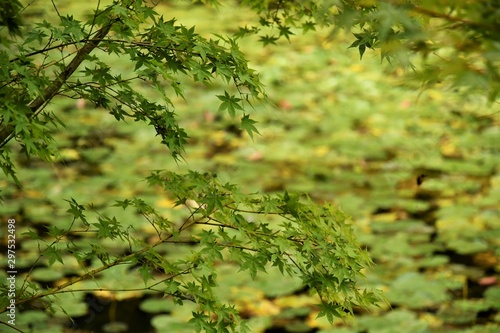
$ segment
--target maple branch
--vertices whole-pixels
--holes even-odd
[[[456,23],[460,23],[467,26],[475,28],[489,29],[493,30],[499,27],[493,25],[480,22],[477,22],[458,17],[434,11],[418,6],[413,6],[411,9],[416,12],[427,16],[435,18],[439,18],[447,21]]]

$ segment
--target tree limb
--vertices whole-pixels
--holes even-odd
[[[33,100],[27,105],[30,110],[26,116],[28,118],[35,116],[38,111],[58,93],[62,86],[71,76],[81,64],[84,60],[86,56],[90,54],[106,36],[109,32],[114,22],[110,20],[110,23],[99,30],[93,39],[88,40],[84,46],[79,50],[71,61],[50,85],[45,90],[42,95],[39,96]],[[15,126],[11,125],[5,125],[0,131],[0,147],[5,145],[13,136]]]

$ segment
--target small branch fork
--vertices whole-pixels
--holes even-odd
[[[70,78],[84,60],[98,45],[106,36],[109,32],[114,22],[115,21],[110,21],[107,25],[98,30],[94,38],[87,41],[87,43],[79,50],[71,61],[51,84],[43,93],[28,104],[30,111],[26,116],[30,118],[34,116],[42,109],[43,105],[47,104],[58,92],[66,81]],[[15,128],[11,125],[3,127],[0,131],[0,146],[2,146],[13,137]]]
[[[27,298],[19,300],[15,303],[16,306],[52,295],[65,292],[70,292],[69,290],[64,292],[64,289],[81,281],[91,278],[104,271],[115,266],[125,263],[136,258],[142,254],[147,252],[161,244],[168,242],[175,234],[171,232],[163,238],[152,244],[143,248],[140,250],[125,256],[119,258],[96,269],[87,272],[74,279],[73,279],[44,292],[42,292]],[[177,232],[181,232],[186,229],[196,224],[196,220],[192,218],[198,210],[194,210],[181,226],[179,227]],[[180,273],[174,274],[170,274],[164,279],[161,282],[174,278],[179,275],[188,273],[193,267],[191,267]],[[150,289],[159,283],[155,284],[146,288],[146,289]],[[5,307],[4,309],[0,309],[0,313],[5,311]]]

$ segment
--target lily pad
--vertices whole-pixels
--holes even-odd
[[[240,287],[244,287],[243,290],[254,289],[253,295],[258,295],[259,290],[264,295],[270,297],[276,297],[290,294],[298,290],[303,286],[302,282],[299,278],[295,278],[284,276],[275,268],[269,268],[266,273],[259,273],[256,278],[252,280],[250,276],[244,272],[239,272],[237,268],[231,265],[223,265],[219,267],[220,274],[219,295],[224,298],[231,299],[237,294]]]
[[[500,310],[500,287],[490,287],[485,291],[484,295],[486,303],[490,306],[495,309]]]
[[[62,271],[60,270],[56,270],[51,268],[47,268],[41,267],[42,268],[37,268],[33,270],[32,275],[33,279],[44,282],[55,281],[58,279],[62,278],[64,275]]]
[[[456,324],[461,325],[474,322],[476,320],[478,312],[488,309],[488,304],[482,300],[459,300],[447,305],[443,305],[438,313],[438,317],[446,323],[451,324]]]
[[[151,324],[157,331],[162,332],[169,332],[188,333],[192,333],[194,330],[194,326],[177,318],[167,315],[157,315],[151,320]]]
[[[372,333],[399,333],[403,332],[414,333],[423,333],[428,332],[428,326],[426,322],[419,320],[415,313],[405,310],[395,310],[382,317],[371,317],[361,318],[357,321],[355,326],[358,330]]]
[[[387,298],[394,304],[405,306],[411,309],[427,308],[439,305],[441,303],[449,300],[450,296],[447,292],[447,288],[445,283],[440,281],[426,278],[420,274],[412,272],[401,275],[391,283],[386,294]]]
[[[160,299],[156,298],[152,298],[144,301],[140,304],[140,309],[145,312],[151,313],[155,313],[170,312],[174,309],[176,305],[172,300],[164,298]]]

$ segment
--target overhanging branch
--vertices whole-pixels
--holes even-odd
[[[29,111],[26,115],[28,119],[36,115],[39,110],[56,95],[63,85],[71,76],[81,64],[87,55],[91,53],[106,36],[109,32],[114,22],[112,20],[109,24],[98,30],[94,38],[88,40],[84,46],[79,50],[71,61],[61,72],[53,82],[47,87],[43,93],[28,104]],[[5,125],[0,130],[0,147],[3,147],[13,137],[15,126],[11,125]]]

